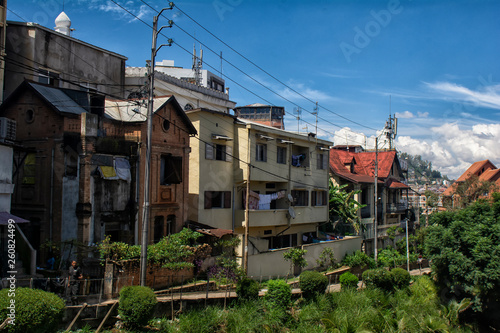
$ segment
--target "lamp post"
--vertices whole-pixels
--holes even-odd
[[[406,239],[407,257],[407,269],[408,273],[410,270],[410,266],[409,251],[409,247],[408,230],[408,225],[409,219],[407,218],[405,219],[406,223]]]
[[[173,22],[169,21],[169,26],[162,26],[158,31],[158,19],[164,10],[169,10],[173,9],[174,3],[170,2],[170,7],[162,9],[153,19],[152,47],[151,52],[151,57],[149,69],[149,93],[147,119],[146,155],[145,161],[144,184],[144,199],[142,219],[141,255],[140,256],[140,286],[146,286],[147,256],[148,235],[149,227],[149,218],[150,204],[149,200],[150,190],[150,179],[152,139],[152,120],[154,105],[154,76],[155,58],[158,51],[165,45],[170,46],[173,40],[169,39],[169,44],[163,44],[158,48],[156,47],[157,37],[161,30],[166,27],[172,27]]]

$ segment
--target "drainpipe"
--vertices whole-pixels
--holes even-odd
[[[49,216],[49,239],[52,243],[53,239],[53,206],[54,186],[54,161],[55,149],[53,146],[51,156],[51,167],[50,188],[50,195]]]
[[[243,247],[243,267],[246,275],[248,271],[248,249],[249,227],[249,207],[250,187],[251,165],[251,157],[250,134],[250,128],[247,127],[248,132],[247,155],[247,182],[246,187],[245,220],[244,242]]]
[[[233,180],[233,186],[232,203],[232,231],[234,234],[235,228],[235,202],[236,190],[236,186]]]

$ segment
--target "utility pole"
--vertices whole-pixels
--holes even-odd
[[[428,227],[429,212],[428,209],[428,198],[429,200],[427,193],[428,189],[428,185],[426,182],[425,187],[425,199],[426,197],[425,205],[425,209],[426,219],[425,226]]]
[[[375,156],[374,179],[374,258],[377,263],[378,257],[378,229],[377,213],[378,197],[378,137],[376,137],[375,140]]]
[[[141,243],[140,266],[140,286],[146,286],[147,257],[148,235],[149,228],[150,194],[150,179],[152,140],[152,121],[154,105],[154,78],[155,58],[159,49],[164,46],[171,46],[172,41],[170,38],[168,44],[163,44],[157,49],[157,37],[161,30],[166,27],[171,28],[173,23],[171,20],[168,26],[162,26],[158,31],[158,20],[164,10],[169,10],[173,9],[174,4],[170,1],[169,6],[171,7],[162,9],[153,19],[152,47],[150,64],[148,72],[149,76],[149,98],[148,103],[147,126],[146,149],[144,180],[144,199],[142,219],[142,232]]]
[[[316,145],[317,143],[318,137],[317,139],[318,131],[317,132],[318,127],[318,114],[319,110],[318,106],[318,102],[317,101],[314,108],[314,112],[311,114],[315,115],[316,120],[315,121],[315,129],[316,141]]]
[[[387,120],[385,128],[386,130],[386,135],[387,139],[389,142],[389,150],[393,150],[393,141],[396,137],[397,133],[397,119],[394,115],[394,117],[390,114],[388,121]]]

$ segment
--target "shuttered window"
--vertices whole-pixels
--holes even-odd
[[[182,181],[182,157],[176,156],[167,155],[161,157],[160,184],[163,185],[180,184]]]
[[[232,157],[233,147],[229,146],[218,144],[205,143],[205,159],[216,160],[231,162],[232,162]]]
[[[326,154],[318,153],[317,156],[317,169],[327,169],[328,167],[328,161],[327,156]]]
[[[323,191],[319,190],[317,191],[312,191],[311,196],[311,202],[312,206],[326,206],[327,204],[327,191]]]
[[[231,191],[205,191],[204,194],[204,208],[206,209],[221,208],[231,208]]]

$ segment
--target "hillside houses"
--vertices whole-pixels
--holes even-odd
[[[28,242],[33,248],[42,249],[43,244],[71,244],[63,250],[63,261],[75,256],[88,257],[95,244],[107,238],[129,244],[141,244],[143,210],[149,208],[147,244],[155,243],[164,237],[188,227],[214,235],[234,235],[242,241],[236,249],[237,259],[250,275],[285,275],[290,267],[283,259],[283,252],[292,247],[308,248],[308,269],[314,269],[322,249],[333,248],[337,259],[362,248],[362,236],[368,243],[373,237],[373,208],[376,203],[380,232],[391,226],[400,224],[407,214],[405,173],[395,151],[378,152],[379,174],[377,201],[374,197],[374,153],[347,147],[330,148],[333,143],[317,137],[314,133],[302,134],[284,130],[285,108],[256,103],[239,108],[230,99],[224,80],[209,72],[182,71],[169,62],[162,62],[162,67],[155,75],[155,93],[153,103],[149,205],[144,203],[147,135],[147,95],[143,89],[147,68],[125,68],[126,57],[70,37],[69,18],[60,14],[57,32],[38,25],[12,22],[7,30],[9,41],[6,65],[13,73],[5,83],[5,99],[0,108],[0,123],[8,123],[15,130],[1,139],[10,141],[5,155],[12,163],[12,179],[2,186],[2,202],[9,202],[11,213],[19,217]],[[336,239],[338,235],[322,233],[321,228],[329,223],[329,178],[340,184],[348,184],[350,190],[362,190],[356,199],[366,205],[359,213],[366,228],[364,234]],[[32,259],[41,265],[53,254],[41,249]],[[28,68],[23,74],[15,70],[16,66]]]
[[[368,245],[373,241],[374,235],[375,204],[377,213],[378,235],[383,237],[387,229],[393,226],[400,226],[402,221],[410,216],[408,212],[411,208],[408,204],[409,187],[406,183],[406,166],[399,161],[396,151],[392,150],[375,152],[376,151],[364,151],[361,147],[335,146],[330,151],[330,175],[335,185],[347,185],[347,191],[359,191],[354,198],[364,206],[357,212],[364,229],[363,235]],[[377,159],[377,194],[375,197],[375,159]]]

